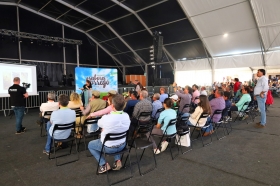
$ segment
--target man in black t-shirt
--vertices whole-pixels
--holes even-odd
[[[15,77],[13,81],[14,83],[10,88],[9,86],[8,93],[10,94],[11,106],[14,111],[16,119],[16,134],[20,134],[25,132],[26,128],[22,126],[22,120],[24,115],[25,107],[25,98],[29,97],[28,96],[28,93],[27,93],[25,88],[20,86],[20,79],[19,77]]]

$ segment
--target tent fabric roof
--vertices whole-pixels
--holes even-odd
[[[190,59],[198,59],[210,57],[215,57],[256,52],[260,52],[264,46],[265,51],[276,50],[280,47],[280,6],[280,1],[276,0],[183,0],[142,0],[140,1],[130,0],[42,0],[38,1],[30,0],[0,0],[0,4],[14,5],[32,11],[56,21],[60,21],[68,26],[79,30],[89,36],[109,53],[119,62],[124,65],[143,64],[149,63],[149,48],[152,44],[152,33],[155,31],[161,31],[163,36],[164,52],[162,61],[165,62]]]

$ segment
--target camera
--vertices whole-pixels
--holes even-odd
[[[23,82],[22,84],[25,89],[28,89],[29,88],[31,84],[29,83],[27,83]]]

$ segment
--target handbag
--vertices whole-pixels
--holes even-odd
[[[189,131],[188,133],[180,137],[177,133],[176,135],[176,139],[175,144],[187,147],[190,147],[191,141],[190,140],[190,136]],[[180,142],[178,144],[178,142],[180,138]]]
[[[99,130],[99,126],[96,124],[98,123],[94,124],[88,124],[87,127],[87,132],[90,133],[91,133],[95,132]]]

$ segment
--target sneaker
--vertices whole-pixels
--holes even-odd
[[[47,155],[48,155],[50,154],[51,153],[45,150],[43,150],[43,153]]]
[[[105,172],[110,170],[111,169],[109,164],[107,162],[105,165],[101,166],[99,166],[98,171],[99,174],[101,174]]]
[[[25,132],[26,131],[26,127],[22,127],[21,130],[21,131]]]
[[[154,154],[159,154],[161,151],[158,149],[154,149]]]
[[[165,151],[169,143],[167,141],[163,141],[161,144],[161,152]]]
[[[242,120],[246,120],[244,119],[248,118],[248,115],[244,115],[242,119]]]
[[[233,118],[229,117],[228,121],[232,121],[232,119]]]
[[[264,128],[265,126],[266,125],[258,124],[260,125],[255,125],[255,128]]]
[[[15,135],[16,134],[20,134],[25,132],[22,131],[16,131]]]
[[[116,161],[113,165],[112,170],[120,170],[122,168],[122,164],[120,160]]]

